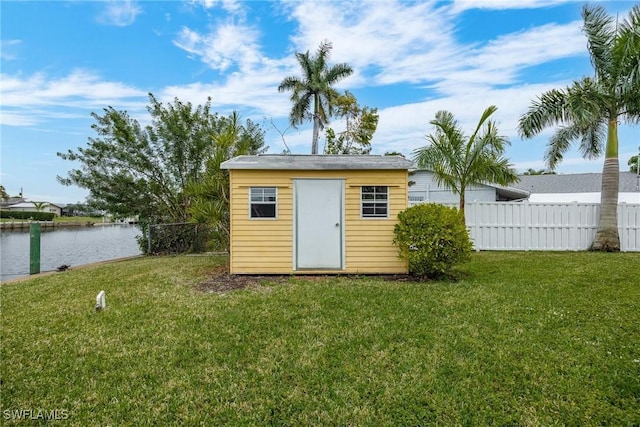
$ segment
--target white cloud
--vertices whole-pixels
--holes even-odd
[[[104,8],[97,18],[97,20],[101,25],[126,26],[133,24],[138,14],[142,12],[142,10],[134,0],[110,0],[104,4]]]
[[[185,27],[181,31],[174,43],[178,47],[198,57],[212,68],[216,70],[225,71],[234,65],[245,71],[252,71],[254,66],[262,60],[257,43],[258,31],[248,26],[229,23],[217,25],[209,34],[204,35]]]
[[[12,61],[18,58],[14,52],[14,47],[20,45],[22,41],[15,39],[10,40],[0,40],[0,59],[6,61]]]
[[[243,15],[244,9],[241,1],[237,0],[190,0],[188,4],[198,5],[206,9],[212,9],[219,6],[224,10],[230,13],[234,14]]]
[[[333,61],[350,63],[359,73],[343,83],[349,87],[370,86],[403,83],[426,84],[442,93],[467,92],[476,87],[510,84],[519,81],[520,73],[523,69],[554,60],[586,53],[578,21],[563,25],[551,24],[505,35],[482,45],[466,45],[456,40],[456,30],[449,5],[433,2],[423,2],[416,4],[398,2],[335,3],[321,3],[293,2],[288,4],[290,16],[298,23],[297,33],[291,38],[296,51],[316,50],[319,42],[326,39],[334,42]],[[494,2],[494,8],[500,3]]]
[[[458,13],[471,9],[491,9],[495,10],[508,9],[527,9],[547,7],[575,1],[573,0],[520,0],[516,1],[512,0],[454,0],[452,11]]]
[[[4,74],[0,74],[0,97],[2,101],[2,125],[25,126],[56,117],[56,114],[69,114],[65,111],[74,110],[100,109],[108,105],[117,106],[121,108],[143,109],[146,92],[118,82],[102,81],[99,76],[83,70],[77,70],[64,77],[52,78],[41,73],[36,74],[26,77]],[[63,110],[63,112],[52,110],[48,110],[51,106]],[[69,113],[76,118],[78,113]]]
[[[457,50],[453,35],[454,27],[442,7],[437,7],[435,2],[424,2],[412,4],[402,2],[324,3],[293,2],[289,4],[291,18],[297,21],[299,28],[292,40],[296,51],[315,51],[321,41],[327,39],[333,42],[334,47],[332,59],[336,62],[347,62],[356,69],[368,70],[369,74],[376,76],[370,84],[386,84],[396,82],[413,82],[424,80],[430,64],[434,58],[439,58],[441,62]],[[407,64],[412,66],[407,71]]]

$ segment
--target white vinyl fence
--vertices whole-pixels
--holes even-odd
[[[571,203],[557,204],[518,202],[475,202],[465,205],[465,213],[471,237],[477,250],[584,250],[588,249],[594,238],[598,222],[599,204],[585,204]],[[618,223],[621,247],[621,251],[640,251],[640,205],[623,203],[618,206]]]
[[[598,203],[531,203],[525,202],[472,202],[465,205],[466,221],[475,250],[539,250],[558,251],[567,250],[571,251],[588,249],[592,242],[597,228],[599,208]],[[618,222],[621,251],[630,252],[640,251],[640,205],[621,203],[618,207]]]

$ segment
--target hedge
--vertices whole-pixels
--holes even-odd
[[[25,220],[46,221],[52,221],[56,215],[55,213],[51,212],[36,212],[18,211],[0,210],[0,218],[4,218]]]

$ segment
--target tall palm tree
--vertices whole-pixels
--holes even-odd
[[[519,119],[519,131],[522,137],[531,138],[547,127],[556,125],[560,126],[549,142],[545,160],[552,170],[561,160],[573,141],[579,141],[579,148],[585,158],[596,158],[604,154],[599,224],[591,249],[605,251],[620,251],[620,245],[617,224],[617,211],[619,180],[618,139],[618,123],[620,119],[634,124],[640,122],[640,4],[632,7],[628,17],[620,22],[608,15],[602,6],[584,6],[582,12],[588,49],[595,72],[594,77],[583,77],[564,89],[553,89],[544,93],[530,105],[528,112]]]
[[[503,155],[505,149],[509,142],[506,137],[498,135],[498,130],[496,124],[488,118],[498,109],[494,106],[489,106],[483,113],[475,130],[470,137],[466,136],[451,112],[445,111],[440,111],[436,113],[435,119],[430,122],[435,128],[435,133],[425,136],[431,144],[414,150],[413,154],[414,160],[420,168],[432,170],[438,184],[450,189],[459,195],[459,207],[464,219],[465,191],[471,184],[494,183],[506,186],[518,180],[516,172],[511,166]]]
[[[318,154],[318,143],[319,133],[328,122],[329,118],[332,114],[332,100],[339,96],[338,92],[331,86],[352,74],[353,70],[348,64],[342,63],[329,66],[327,62],[333,45],[326,41],[321,43],[315,56],[310,56],[309,51],[305,53],[295,53],[303,74],[301,78],[293,76],[286,77],[278,87],[278,92],[292,91],[290,99],[293,105],[290,114],[290,123],[294,128],[308,120],[313,120],[312,154]]]

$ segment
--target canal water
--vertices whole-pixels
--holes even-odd
[[[52,271],[63,265],[75,266],[142,254],[135,238],[141,234],[140,228],[130,225],[104,225],[106,226],[42,228],[41,239],[41,272]],[[29,275],[30,237],[28,228],[24,230],[0,230],[0,280],[3,281],[22,276]]]

